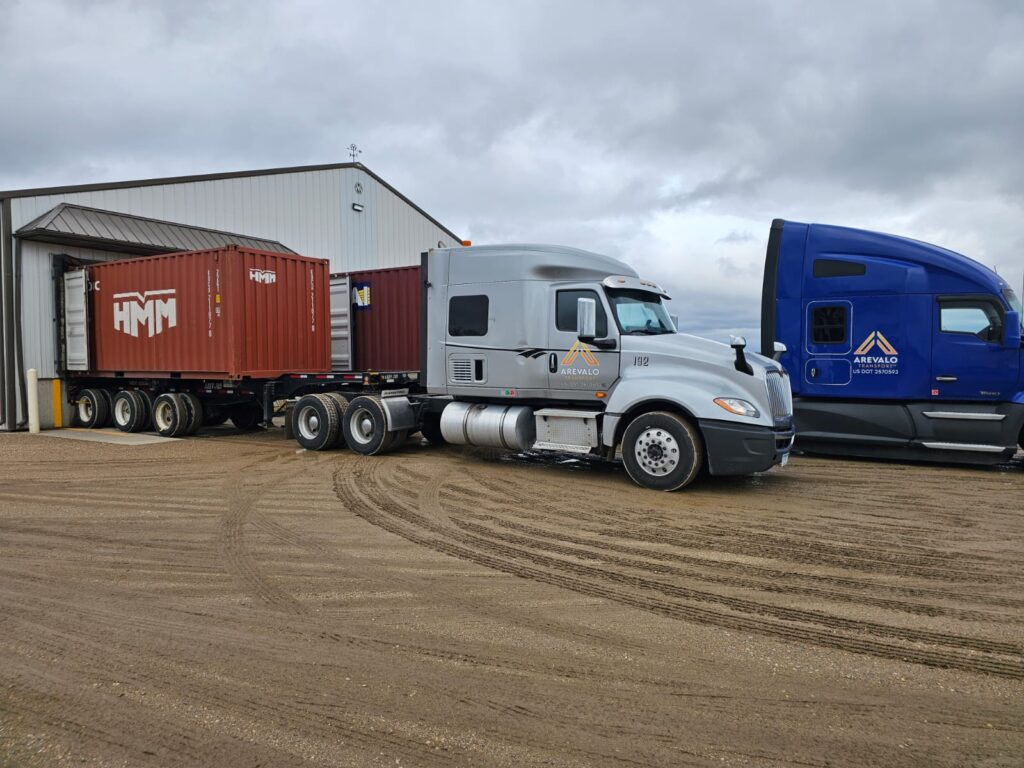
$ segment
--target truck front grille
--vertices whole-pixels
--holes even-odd
[[[766,377],[767,388],[774,421],[787,420],[791,418],[793,410],[792,393],[788,374],[784,371],[768,370]]]

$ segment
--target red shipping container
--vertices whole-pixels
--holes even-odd
[[[420,367],[422,288],[422,272],[420,266],[413,266],[354,272],[349,274],[352,296],[351,315],[353,369],[359,371],[418,371]]]
[[[321,373],[330,371],[329,263],[325,260],[230,246],[220,249],[145,257],[88,266],[93,373],[104,375],[175,376],[186,378],[273,378],[289,372]]]

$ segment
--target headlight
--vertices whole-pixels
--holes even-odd
[[[735,415],[751,418],[757,418],[760,414],[756,407],[747,401],[735,398],[715,398],[714,403],[725,410]]]

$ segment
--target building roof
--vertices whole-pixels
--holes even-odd
[[[40,240],[52,243],[145,255],[217,248],[233,244],[260,250],[288,253],[295,253],[280,242],[204,228],[65,203],[61,203],[19,229],[14,235],[25,240]]]
[[[157,178],[126,181],[0,191],[0,200],[13,198],[32,197],[127,188],[176,184],[239,178],[345,169],[359,169],[367,174],[453,238],[461,242],[461,238],[439,222],[382,178],[360,162],[341,163],[285,167],[245,171]]]

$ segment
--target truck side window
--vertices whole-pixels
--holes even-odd
[[[576,333],[578,329],[577,324],[577,301],[581,298],[590,298],[595,299],[597,311],[596,334],[597,338],[606,338],[608,329],[607,318],[603,304],[595,291],[591,290],[562,290],[556,292],[556,330]]]
[[[849,277],[862,276],[866,274],[866,265],[862,263],[853,262],[835,259],[816,259],[813,263],[813,276],[817,278],[840,277]]]
[[[449,303],[448,332],[450,336],[486,336],[488,328],[489,300],[486,295],[453,296]]]
[[[814,344],[826,345],[831,344],[844,344],[847,339],[847,309],[845,305],[817,306],[812,310],[812,340]]]
[[[940,331],[946,333],[956,333],[974,335],[984,341],[993,342],[1000,341],[1002,334],[1002,318],[994,303],[982,300],[940,300]]]

